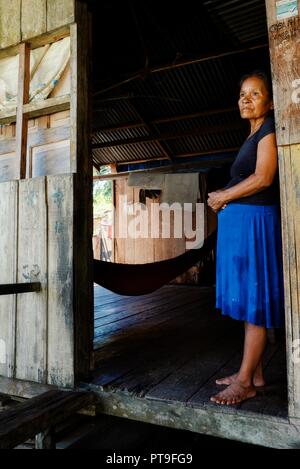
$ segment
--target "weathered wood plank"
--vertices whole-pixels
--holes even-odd
[[[92,244],[93,228],[92,162],[90,145],[91,123],[91,95],[90,91],[91,75],[91,18],[87,11],[87,5],[81,2],[76,2],[76,25],[70,26],[71,42],[71,108],[70,112],[71,120],[71,171],[76,172],[74,198],[74,291],[75,337],[75,350],[76,378],[81,379],[89,374],[93,347],[93,248]]]
[[[0,393],[2,393],[9,396],[13,396],[23,398],[31,398],[46,392],[55,388],[49,385],[41,384],[29,381],[10,378],[6,378],[1,376],[0,379]]]
[[[184,305],[184,300],[181,304],[174,306],[170,309],[167,307],[163,310],[159,307],[151,309],[149,311],[139,315],[135,318],[126,319],[110,324],[103,326],[95,331],[95,342],[98,346],[100,348],[110,343],[115,343],[116,345],[123,340],[128,340],[131,335],[136,336],[140,333],[153,327],[171,320],[178,316],[187,315],[195,310],[195,307],[188,302]],[[197,304],[201,312],[205,312],[202,318],[206,316],[207,307],[211,303],[205,299]]]
[[[186,311],[186,314],[174,315],[166,321],[162,323],[155,324],[148,328],[146,323],[145,328],[140,331],[137,329],[135,333],[124,338],[124,342],[127,347],[118,355],[113,354],[102,359],[94,375],[94,379],[97,384],[105,385],[112,381],[125,375],[129,371],[136,370],[142,366],[146,369],[149,365],[153,369],[153,361],[157,355],[161,360],[170,359],[175,362],[178,357],[178,349],[180,349],[180,360],[190,354],[190,347],[184,346],[188,343],[193,342],[196,335],[197,345],[199,341],[198,331],[200,327],[207,328],[213,334],[219,332],[218,326],[210,316],[210,309],[204,304],[197,304],[201,309],[201,319],[196,308]],[[114,350],[114,343],[112,343],[106,348]],[[160,363],[158,363],[156,368],[160,369]],[[179,331],[185,332],[179,335]]]
[[[95,313],[94,318],[94,324],[95,328],[123,319],[127,317],[137,317],[137,315],[151,309],[155,306],[166,307],[167,305],[170,310],[172,306],[172,297],[167,291],[163,291],[159,297],[155,297],[147,299],[140,299],[138,302],[138,297],[134,297],[135,301],[122,302],[114,303],[99,307],[99,306],[94,308]]]
[[[0,0],[0,49],[19,43],[21,40],[20,28],[21,14],[21,0],[12,0],[8,2],[5,0]]]
[[[30,46],[26,43],[21,43],[19,51],[19,67],[18,90],[16,124],[16,152],[19,163],[19,178],[23,180],[26,176],[26,159],[27,147],[28,125],[28,117],[24,113],[23,106],[29,102],[30,71]]]
[[[148,319],[144,327],[142,322],[130,331],[121,331],[117,334],[115,333],[111,335],[101,336],[95,340],[95,347],[94,356],[95,362],[100,363],[114,356],[119,356],[132,350],[136,350],[136,353],[143,353],[143,346],[157,336],[158,332],[166,331],[170,325],[170,315],[163,315]],[[177,317],[185,315],[196,315],[195,310],[190,306],[184,310],[179,308],[178,310],[173,312],[173,320]],[[207,308],[207,304],[200,308],[205,311]]]
[[[50,31],[61,26],[71,23],[75,21],[75,0],[47,0],[47,31]]]
[[[290,238],[294,244],[290,244],[290,249],[289,253],[290,259],[290,267],[289,276],[291,285],[292,301],[292,329],[290,332],[288,344],[289,349],[289,357],[293,363],[293,372],[292,377],[289,377],[289,381],[293,380],[293,392],[294,396],[293,401],[293,417],[300,418],[300,374],[299,363],[297,363],[292,355],[294,349],[300,339],[300,144],[289,146],[290,156],[290,178],[291,186],[287,186],[289,190],[287,204],[289,215],[288,225],[284,228],[288,229]],[[300,132],[299,134],[299,142],[300,140]]]
[[[281,173],[281,203],[283,220],[282,221],[283,243],[284,276],[285,290],[286,333],[287,341],[288,390],[289,400],[289,415],[293,417],[300,417],[300,396],[298,364],[293,361],[294,346],[294,341],[299,340],[300,336],[299,303],[299,270],[297,264],[297,251],[299,251],[300,242],[299,231],[296,225],[299,218],[299,185],[300,181],[299,176],[300,172],[299,167],[299,145],[279,147],[279,161]]]
[[[16,282],[17,274],[17,209],[18,199],[17,195],[19,183],[15,182],[0,183],[0,257],[1,261],[0,278],[0,283]],[[10,377],[14,377],[15,359],[15,332],[16,296],[0,297],[0,375]]]
[[[37,36],[46,32],[46,22],[47,0],[22,0],[21,19],[21,29],[22,41]]]
[[[17,304],[16,365],[16,378],[24,379],[41,383],[45,383],[47,374],[47,259],[47,214],[45,178],[37,178],[19,182],[19,216],[18,239],[18,282],[41,282],[42,290],[38,293],[29,293],[25,295],[19,295]]]
[[[290,262],[294,254],[294,239],[293,235],[288,228],[291,221],[289,214],[290,208],[288,204],[289,196],[288,197],[290,183],[291,185],[290,160],[290,152],[289,147],[282,147],[278,146],[278,157],[280,181],[280,185],[281,189],[280,194],[281,206],[282,228],[283,261],[284,276],[285,306],[285,316],[287,345],[286,349],[287,353],[288,384],[289,408],[291,415],[294,415],[293,404],[294,395],[293,384],[293,371],[294,367],[292,357],[293,350],[292,347],[292,343],[288,339],[292,334],[292,297],[296,292],[291,292],[290,271]]]
[[[300,20],[299,11],[297,16],[291,13],[287,18],[281,20],[278,14],[278,2],[271,0],[266,0],[267,20],[268,26],[274,98],[277,142],[279,146],[279,164],[281,188],[281,197],[283,245],[284,275],[287,348],[288,381],[289,413],[290,418],[300,418],[300,378],[299,367],[293,358],[293,349],[300,337],[300,313],[299,290],[300,285],[299,270],[300,233],[298,228],[300,208],[299,196],[300,178],[299,159],[300,153],[299,149],[300,135],[300,85],[298,69],[295,65],[299,62],[300,56],[299,44],[300,32]]]
[[[28,134],[28,146],[32,147],[34,146],[43,145],[69,139],[70,135],[70,128],[67,126],[60,126],[55,128],[45,129],[41,128],[34,132]],[[0,154],[10,153],[15,150],[16,140],[15,138],[10,138],[3,141],[0,139]]]
[[[157,346],[158,350],[148,351],[143,362],[138,366],[124,375],[112,382],[111,387],[115,389],[120,389],[132,394],[149,398],[168,400],[177,400],[184,403],[210,376],[211,371],[216,365],[217,361],[221,362],[226,359],[226,353],[233,354],[237,346],[235,342],[236,331],[224,328],[224,324],[207,321],[202,327],[208,332],[201,339],[201,344],[195,332],[189,330],[189,325],[183,327],[185,340],[178,336],[175,343],[166,339],[164,344]],[[227,342],[227,348],[223,351],[218,342],[224,345],[226,341],[224,334],[231,338],[231,343]],[[214,361],[210,360],[213,355]],[[219,353],[215,352],[216,347]]]
[[[74,382],[74,338],[73,299],[73,211],[73,175],[65,176],[48,176],[47,181],[48,191],[47,195],[48,215],[48,280],[49,284],[48,307],[48,313],[50,320],[48,326],[48,383],[60,386],[73,386]]]
[[[42,432],[64,420],[70,415],[82,408],[91,405],[95,400],[95,396],[89,392],[74,392],[60,391],[56,390],[47,392],[18,405],[12,409],[5,411],[0,414],[0,448],[5,449],[12,448],[23,442],[29,438]]]
[[[290,425],[286,419],[268,416],[263,418],[238,411],[225,414],[223,406],[210,408],[194,408],[178,403],[168,403],[132,396],[120,391],[103,391],[96,385],[87,384],[80,389],[90,389],[99,396],[101,404],[100,412],[105,414],[118,416],[172,428],[176,428],[223,438],[264,446],[276,448],[300,448],[300,426]]]
[[[66,25],[51,31],[47,32],[30,39],[31,50],[59,40],[70,35],[70,25]],[[19,42],[15,45],[11,46],[4,49],[0,49],[0,59],[13,56],[18,54],[19,50]]]
[[[217,363],[212,367],[210,363],[211,374],[210,377],[204,385],[196,392],[192,395],[188,401],[188,405],[192,405],[194,407],[214,407],[217,405],[210,401],[210,397],[225,388],[216,385],[215,380],[221,377],[229,376],[236,372],[239,368],[242,360],[242,343],[240,343],[240,347],[238,352],[232,356],[232,358],[227,360],[223,366],[217,367]],[[265,406],[265,401],[268,401],[268,396],[265,400],[260,398],[259,391],[258,392],[258,396],[245,402],[240,405],[228,406],[224,406],[224,413],[231,413],[237,410],[242,410],[246,412],[252,412],[257,415],[261,415]],[[287,418],[287,401],[282,400],[278,403],[274,398],[274,403],[271,415],[276,415],[282,411]],[[276,346],[269,346],[264,355],[264,363],[268,364],[268,362],[276,352]],[[285,383],[281,383],[281,388],[284,393],[285,387]],[[226,348],[220,347],[219,352],[224,350],[226,355]],[[265,378],[272,379],[272,375],[268,374]],[[271,400],[277,395],[272,394],[271,396]],[[214,356],[218,353],[212,355],[212,359],[214,362]],[[227,347],[227,354],[228,352],[228,345]]]
[[[37,292],[41,290],[41,285],[38,281],[33,283],[9,284],[0,284],[0,295],[8,295],[24,293]]]
[[[298,46],[300,35],[300,16],[283,19],[278,19],[276,15],[276,8],[274,0],[266,0],[266,7],[268,24],[270,51],[272,70],[275,112],[277,141],[279,145],[286,145],[295,143],[299,143],[300,115],[300,102],[299,95],[300,91],[299,76],[298,70],[295,64],[299,63],[300,57],[300,50]]]
[[[31,103],[25,104],[23,107],[23,111],[27,116],[28,119],[34,118],[70,109],[70,95],[63,95],[65,96],[52,97],[45,100],[36,101]],[[16,121],[16,113],[12,111],[7,112],[3,111],[0,114],[0,124],[6,124],[11,123]]]
[[[185,402],[195,394],[204,386],[211,376],[212,372],[220,367],[233,356],[241,345],[241,338],[234,327],[230,332],[219,325],[219,329],[214,325],[207,328],[207,335],[201,339],[200,343],[196,343],[193,350],[193,354],[187,354],[183,349],[182,354],[187,358],[182,365],[177,367],[172,373],[167,374],[165,379],[153,384],[145,395],[146,398],[156,399],[170,401]],[[189,350],[192,345],[186,343],[185,346]]]

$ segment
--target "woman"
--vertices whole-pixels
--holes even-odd
[[[239,109],[242,118],[249,120],[251,128],[250,133],[241,148],[231,168],[231,180],[225,188],[208,194],[208,204],[218,215],[217,266],[216,295],[216,308],[221,308],[223,314],[245,322],[245,333],[243,359],[239,370],[236,374],[217,380],[217,384],[228,386],[210,399],[217,404],[236,404],[256,395],[256,387],[264,385],[262,358],[266,343],[267,328],[284,327],[283,285],[278,167],[274,120],[272,114],[273,106],[271,86],[264,72],[257,71],[243,77],[240,83]]]

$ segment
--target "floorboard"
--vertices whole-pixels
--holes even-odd
[[[92,378],[91,383],[102,391],[124,393],[133,397],[144,398],[148,402],[179,403],[191,408],[210,408],[217,405],[210,401],[210,397],[221,389],[215,382],[216,378],[232,374],[238,369],[242,357],[243,324],[221,315],[214,307],[214,290],[207,287],[176,285],[166,285],[154,293],[135,297],[126,297],[112,293],[100,287],[95,287],[95,361],[97,365]],[[267,386],[259,390],[256,397],[236,406],[223,406],[222,413],[247,413],[287,418],[287,393],[284,345],[283,340],[277,340],[275,345],[269,344],[264,355],[264,364]]]

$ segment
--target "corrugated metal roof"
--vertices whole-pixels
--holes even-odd
[[[247,130],[239,115],[237,104],[239,78],[245,73],[258,68],[269,69],[265,4],[264,0],[224,0],[204,0],[199,14],[182,5],[174,7],[174,19],[172,24],[169,11],[163,11],[155,2],[147,1],[139,3],[134,2],[140,29],[136,39],[143,42],[148,60],[148,68],[141,70],[141,64],[145,63],[140,56],[140,43],[136,50],[132,47],[134,32],[130,30],[127,56],[125,47],[127,39],[122,30],[114,29],[114,40],[120,41],[124,52],[121,58],[106,52],[106,62],[97,68],[94,77],[97,93],[94,98],[93,125],[93,157],[95,164],[120,163],[168,157],[172,159],[179,155],[192,155],[222,151],[238,147],[245,137]],[[127,11],[123,3],[122,11],[123,21],[135,28],[131,11]],[[113,19],[113,0],[106,6]],[[182,60],[185,64],[177,67],[172,66]],[[106,47],[116,50],[108,42]],[[121,27],[121,18],[116,24]],[[97,15],[92,16],[97,22]]]
[[[204,5],[211,17],[216,17],[223,26],[239,43],[243,43],[267,37],[267,27],[266,20],[265,1],[257,0],[230,0],[226,1],[220,0],[211,0],[207,1],[204,1]]]

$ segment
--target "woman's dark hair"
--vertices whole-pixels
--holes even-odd
[[[246,74],[241,77],[239,84],[240,88],[241,88],[245,80],[249,78],[256,77],[260,79],[264,82],[266,88],[269,94],[270,99],[274,98],[273,97],[272,84],[269,74],[262,70],[253,70],[255,71]]]

